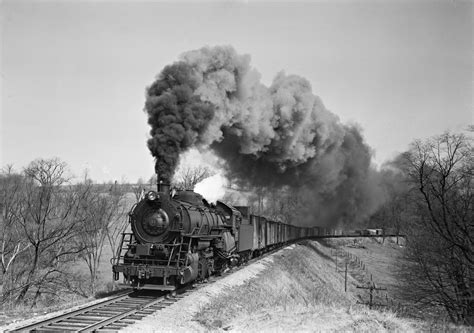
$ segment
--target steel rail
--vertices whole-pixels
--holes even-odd
[[[113,324],[120,321],[125,318],[152,306],[158,304],[164,303],[164,301],[167,299],[163,296],[159,298],[150,302],[136,307],[126,312],[121,313],[109,318],[107,318],[97,323],[92,324],[86,327],[79,330],[79,332],[92,332],[99,329],[104,328],[109,325]],[[171,303],[165,304],[165,306]]]
[[[48,325],[52,323],[56,322],[75,316],[85,313],[97,308],[120,301],[120,300],[128,298],[132,292],[126,291],[114,297],[98,303],[79,308],[79,309],[65,313],[40,321],[24,326],[11,330],[5,332],[21,332],[34,330],[34,329]]]
[[[59,331],[86,332],[91,332],[104,330],[115,331],[128,325],[133,323],[154,312],[170,305],[182,298],[179,296],[175,298],[168,298],[169,293],[158,296],[144,295],[140,295],[136,297],[131,297],[134,292],[127,291],[127,293],[102,302],[91,305],[28,325],[10,330],[7,332],[55,332]],[[189,288],[183,288],[176,291],[181,292]]]

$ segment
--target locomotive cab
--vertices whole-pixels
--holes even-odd
[[[225,222],[233,227],[233,229],[238,227],[242,222],[242,215],[240,211],[231,206],[224,203],[220,201],[217,201],[216,206],[216,210],[220,212],[225,218]]]

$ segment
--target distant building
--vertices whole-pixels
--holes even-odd
[[[367,231],[369,235],[383,235],[383,229],[366,229],[366,231]]]

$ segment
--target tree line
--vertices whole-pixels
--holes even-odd
[[[32,162],[21,172],[17,172],[10,165],[0,172],[0,224],[2,232],[0,236],[0,303],[3,308],[19,305],[32,306],[51,303],[74,294],[86,297],[97,293],[97,287],[99,267],[105,243],[115,248],[116,240],[124,227],[123,191],[117,186],[97,187],[86,176],[82,182],[72,184],[66,164],[57,158],[51,159],[39,159]]]
[[[385,164],[381,171],[384,187],[389,197],[369,222],[378,227],[391,227],[408,235],[405,253],[406,264],[400,272],[400,296],[414,302],[428,311],[444,312],[452,322],[474,325],[474,216],[473,212],[474,198],[473,194],[474,150],[471,137],[464,134],[447,132],[424,140],[415,140],[410,146],[408,150],[389,163]]]

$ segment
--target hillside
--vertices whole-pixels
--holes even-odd
[[[335,250],[318,242],[303,242],[288,247],[240,270],[233,274],[200,289],[169,307],[158,312],[128,328],[129,333],[140,330],[149,331],[250,331],[325,331],[329,330],[356,331],[411,331],[422,329],[426,324],[413,320],[399,318],[392,312],[379,312],[357,303],[359,291],[356,287],[360,283],[349,274],[348,279],[348,291],[344,293],[344,274],[337,272],[331,253]]]

